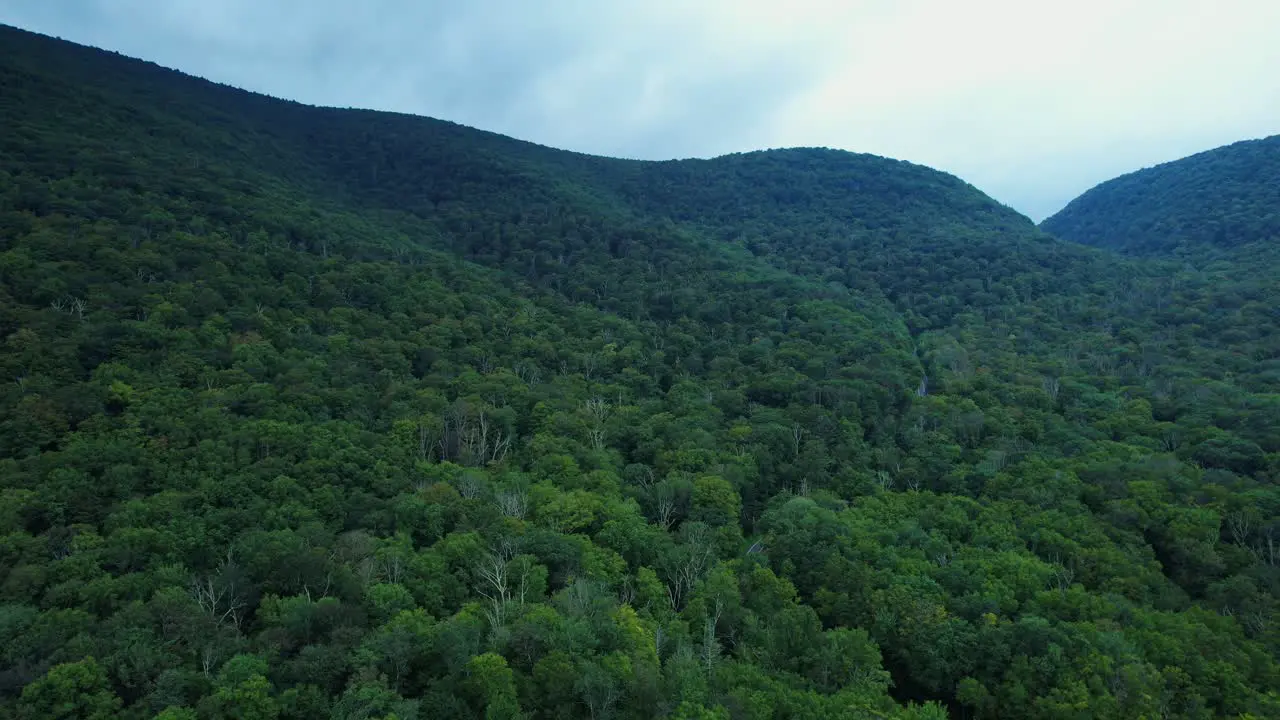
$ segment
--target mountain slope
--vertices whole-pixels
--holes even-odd
[[[1175,264],[1124,258],[1056,239],[956,178],[907,163],[813,147],[653,164],[557,151],[427,118],[301,106],[227,88],[118,56],[0,27],[0,365],[9,381],[0,390],[0,714],[150,717],[856,717],[1006,717],[1271,716],[1278,712],[1277,628],[1280,402],[1274,391],[1277,323],[1262,295]]]
[[[1263,139],[1243,141],[1117,177],[1089,190],[1041,224],[1044,229],[1065,239],[1134,254],[1166,256],[1188,254],[1192,257],[1221,256],[1222,252],[1257,243],[1275,244],[1280,235],[1280,135]]]

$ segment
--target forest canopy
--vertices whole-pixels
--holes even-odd
[[[1280,134],[1262,139],[1243,141],[1128,174],[1098,185],[1043,222],[1041,227],[1063,238],[1134,254],[1180,256],[1199,263],[1208,258],[1229,258],[1243,246],[1262,245],[1274,247],[1280,235]]]
[[[304,106],[228,88],[120,56],[0,26],[0,571],[0,716],[19,718],[945,718],[1280,718],[1280,343],[1273,244],[1239,243],[1194,266],[1174,258],[1125,256],[1072,241],[1064,215],[1043,230],[957,178],[913,164],[817,147],[750,153],[705,160],[639,163],[562,152],[428,118]],[[1149,220],[1091,213],[1080,200],[1068,210],[1106,248]],[[1271,223],[1259,202],[1221,232]]]

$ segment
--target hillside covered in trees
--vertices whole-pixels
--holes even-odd
[[[1123,256],[1056,238],[956,178],[906,162],[811,147],[672,162],[621,161],[562,152],[428,118],[304,106],[235,90],[112,54],[0,26],[0,622],[0,716],[19,718],[931,718],[1280,718],[1280,369],[1275,280],[1231,255],[1210,266]]]
[[[1197,261],[1224,255],[1243,246],[1280,243],[1280,135],[1263,139],[1243,141],[1117,177],[1093,188],[1044,221],[1041,227],[1062,238],[1137,255],[1180,256]]]

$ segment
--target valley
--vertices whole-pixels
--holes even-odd
[[[824,148],[795,148],[668,162],[616,160],[552,149],[430,118],[306,106],[229,88],[138,60],[0,26],[0,631],[0,714],[6,717],[145,718],[1257,718],[1280,717],[1280,288],[1277,137],[1233,145],[1103,183],[1039,226],[960,179],[913,163]]]

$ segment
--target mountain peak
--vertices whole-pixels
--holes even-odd
[[[977,718],[1122,717],[1279,717],[1280,400],[1273,276],[1242,277],[1243,263],[1170,277],[1171,262],[1124,257],[1054,238],[957,177],[908,162],[826,148],[787,148],[657,163],[571,153],[424,117],[287,103],[79,46],[0,28],[0,600],[0,717],[528,717],[532,718],[777,717]]]
[[[1097,185],[1042,222],[1040,227],[1064,239],[1139,255],[1172,255],[1178,253],[1212,253],[1280,237],[1280,135],[1242,141],[1120,176]]]

